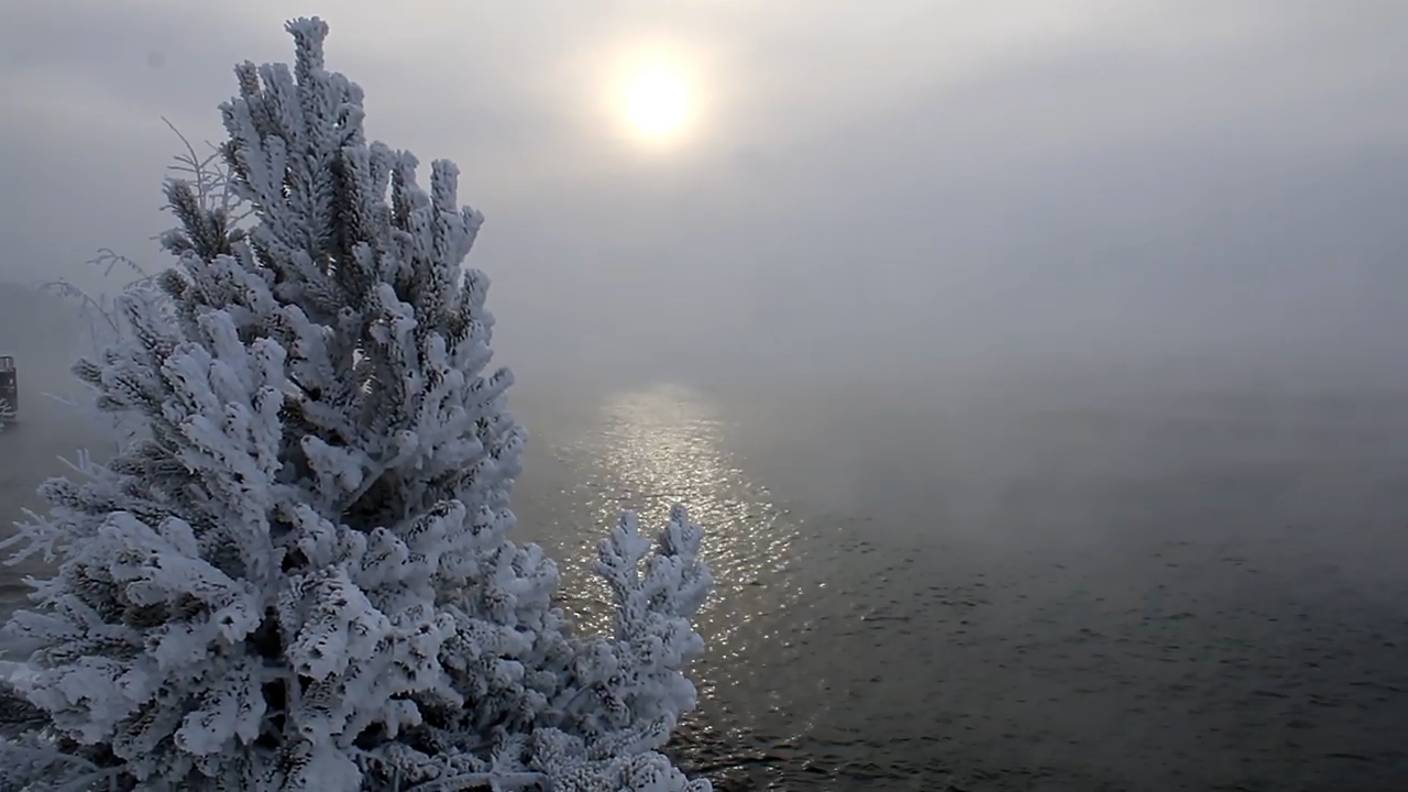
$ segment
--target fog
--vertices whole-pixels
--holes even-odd
[[[1408,196],[1408,65],[1397,40],[1408,10],[1393,2],[1012,3],[981,11],[969,3],[894,3],[877,8],[845,3],[420,4],[393,13],[374,3],[306,8],[330,18],[329,62],[366,87],[369,134],[430,158],[451,157],[463,168],[461,196],[489,217],[472,262],[492,275],[501,354],[527,384],[572,376],[790,385],[865,380],[867,389],[1006,386],[1029,378],[1202,386],[1214,381],[1288,389],[1403,384],[1408,270],[1401,265],[1408,229],[1397,217]],[[289,59],[282,4],[205,5],[62,3],[18,5],[6,12],[0,92],[7,107],[0,142],[4,279],[89,278],[80,262],[109,245],[155,267],[167,265],[149,238],[170,222],[156,211],[163,165],[179,144],[160,121],[164,115],[194,139],[219,139],[217,103],[233,92],[232,63]],[[668,150],[644,150],[604,114],[601,98],[611,53],[640,41],[669,42],[699,61],[700,123]]]
[[[1010,0],[418,3],[122,3],[59,1],[5,5],[0,31],[0,348],[19,357],[23,423],[0,434],[0,526],[36,504],[34,489],[80,447],[111,447],[67,367],[94,348],[73,303],[35,290],[63,278],[98,296],[123,283],[83,261],[110,247],[152,271],[171,265],[152,239],[173,222],[159,210],[163,170],[180,146],[163,117],[196,142],[222,139],[216,105],[234,92],[233,63],[291,60],[285,17],[319,13],[331,22],[327,63],[365,88],[368,136],[461,166],[460,197],[488,216],[469,263],[491,275],[497,359],[518,374],[510,402],[531,433],[514,505],[521,537],[542,542],[563,565],[567,608],[590,620],[589,548],[622,506],[656,519],[673,499],[693,505],[719,586],[700,627],[710,650],[693,668],[702,703],[674,744],[690,768],[710,768],[719,789],[944,788],[1020,789],[1401,788],[1408,548],[1408,124],[1408,4],[1383,0]],[[692,70],[694,123],[667,145],[647,145],[625,128],[608,98],[615,62],[643,45],[674,51]],[[21,571],[0,570],[0,612],[14,606]]]
[[[999,486],[1040,454],[1032,436],[988,433],[1013,414],[1101,415],[1101,451],[1132,463],[1157,444],[1160,466],[1205,458],[1173,436],[1111,431],[1108,414],[1169,417],[1238,412],[1292,436],[1329,409],[1399,439],[1394,409],[1408,400],[1408,223],[1408,64],[1398,41],[1408,8],[1393,2],[1074,2],[1008,2],[987,11],[959,2],[815,3],[419,4],[392,12],[369,2],[329,6],[54,3],[10,7],[0,38],[0,173],[0,281],[27,286],[62,277],[98,295],[122,283],[83,263],[102,246],[130,255],[150,271],[172,264],[151,238],[172,221],[158,210],[163,170],[180,145],[163,116],[196,142],[221,139],[216,105],[233,92],[232,63],[290,59],[281,21],[297,11],[330,19],[329,63],[365,87],[369,135],[462,166],[461,196],[489,218],[469,262],[491,274],[498,358],[518,373],[517,397],[532,427],[578,397],[669,384],[690,386],[750,418],[773,443],[808,457],[799,479],[827,480],[815,467],[847,442],[856,450],[837,467],[883,469],[900,502],[922,495],[936,474],[903,450],[937,444],[959,449],[947,471]],[[697,75],[697,123],[669,146],[647,147],[624,131],[605,98],[616,56],[646,43],[684,53]],[[65,305],[13,296],[0,321],[0,347],[19,352],[31,428],[63,406],[40,392],[82,399],[67,377],[69,361],[92,348]],[[94,425],[60,410],[22,478],[25,493]],[[1317,439],[1262,452],[1282,462],[1313,457]],[[1088,447],[1069,453],[1088,462],[1101,454]]]

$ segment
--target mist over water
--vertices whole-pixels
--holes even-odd
[[[510,400],[531,436],[516,500],[520,539],[541,542],[564,569],[563,605],[587,629],[606,629],[605,590],[589,572],[595,544],[623,508],[658,526],[672,502],[686,503],[707,529],[707,554],[719,584],[700,621],[709,650],[694,668],[702,702],[671,750],[723,789],[1027,789],[1392,788],[1408,776],[1400,735],[1408,705],[1408,530],[1408,397],[1396,390],[1344,383],[1300,392],[1243,382],[1200,386],[1089,380],[1085,391],[1054,379],[1008,372],[1030,388],[890,381],[873,371],[859,377],[787,381],[772,375],[702,384],[628,377],[521,379]],[[0,437],[5,517],[13,517],[42,477],[64,470],[54,459],[102,436],[70,407],[26,394],[26,421]],[[31,389],[53,366],[29,354],[20,356]],[[13,603],[20,590],[12,571],[1,589]]]
[[[605,629],[605,590],[589,572],[596,542],[626,508],[654,527],[680,501],[702,522],[717,588],[701,617],[708,650],[693,668],[701,703],[670,749],[723,790],[1408,790],[1408,236],[1408,60],[1401,51],[1408,5],[1373,2],[1100,2],[979,4],[899,1],[881,4],[540,4],[534,12],[345,4],[331,20],[328,63],[366,88],[369,136],[460,164],[462,198],[488,216],[469,263],[491,275],[497,360],[517,373],[509,404],[530,434],[514,504],[520,540],[543,543],[564,571],[563,605],[588,629]],[[108,245],[152,270],[172,264],[149,238],[167,225],[156,189],[173,146],[163,113],[196,140],[219,137],[216,103],[234,91],[230,63],[288,58],[281,8],[254,2],[140,11],[97,3],[17,7],[5,24],[0,212],[0,347],[20,361],[22,424],[0,435],[0,536],[77,448],[105,449],[102,422],[62,401],[83,401],[67,366],[91,347],[69,304],[35,295],[30,284],[65,276],[97,291],[118,286],[77,264]],[[679,41],[702,58],[700,128],[668,154],[626,146],[593,111],[598,54],[639,41]],[[0,611],[14,606],[30,566],[0,569]]]
[[[676,746],[681,756],[727,788],[1028,789],[1391,788],[1408,776],[1408,760],[1398,739],[1408,692],[1405,505],[1408,417],[1403,399],[1365,392],[1295,399],[1255,390],[1118,403],[1091,393],[1092,406],[1037,404],[998,395],[948,406],[891,400],[876,404],[810,389],[747,398],[659,383],[578,397],[570,411],[523,397],[519,409],[542,433],[530,452],[519,511],[525,527],[570,557],[601,534],[582,514],[607,522],[618,508],[634,506],[659,520],[670,500],[692,501],[709,530],[709,550],[721,585],[703,623],[711,651],[699,664],[702,708]],[[568,587],[595,596],[580,564],[568,566]]]

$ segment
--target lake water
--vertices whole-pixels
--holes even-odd
[[[634,506],[657,521],[673,500],[687,502],[708,529],[708,552],[720,584],[702,624],[710,652],[697,666],[703,706],[676,743],[679,757],[725,789],[1030,790],[1178,790],[1408,789],[1408,413],[1408,402],[1322,400],[1270,410],[1260,401],[1171,399],[1160,406],[1046,409],[973,402],[948,408],[764,395],[722,398],[675,386],[655,386],[582,400],[571,413],[529,401],[519,409],[536,433],[519,507],[525,528],[567,561],[569,586],[599,598],[583,568],[591,543],[620,507]]]
[[[514,408],[532,435],[516,502],[522,537],[545,544],[564,569],[566,605],[588,625],[601,625],[603,591],[586,571],[595,543],[622,508],[635,508],[656,525],[672,502],[685,502],[707,529],[707,553],[719,584],[701,620],[709,652],[694,666],[702,703],[673,744],[680,761],[724,790],[1408,790],[1408,398],[1345,397],[1286,403],[1251,398],[1134,400],[1124,405],[1021,406],[1020,400],[894,398],[890,403],[780,391],[724,394],[664,384],[517,394]],[[0,442],[0,506],[15,505],[65,439],[30,426]]]

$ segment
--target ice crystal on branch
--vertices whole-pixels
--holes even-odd
[[[74,367],[105,409],[140,418],[146,431],[105,465],[87,464],[42,488],[50,510],[20,527],[18,556],[40,552],[59,561],[57,575],[35,584],[34,607],[16,614],[7,630],[32,651],[26,671],[0,690],[5,722],[0,779],[6,789],[571,790],[701,790],[658,752],[696,695],[681,669],[703,644],[689,623],[711,583],[698,558],[700,530],[677,509],[653,546],[628,515],[601,545],[599,567],[617,601],[614,635],[575,638],[554,603],[558,569],[536,546],[512,543],[509,497],[524,433],[504,408],[510,373],[488,368],[493,320],[484,307],[488,278],[462,266],[483,218],[457,203],[457,168],[446,160],[431,164],[429,190],[419,187],[415,157],[363,138],[361,89],[323,66],[324,23],[304,18],[287,25],[296,45],[296,65],[238,66],[239,95],[222,106],[232,196],[252,210],[250,227],[235,234],[231,210],[183,181],[168,181],[165,196],[180,226],[161,237],[180,267],[157,278],[170,301],[123,300],[128,332],[115,347]]]

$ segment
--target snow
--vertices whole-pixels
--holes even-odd
[[[16,554],[51,553],[60,562],[54,578],[37,582],[33,609],[17,612],[5,630],[33,650],[26,664],[5,666],[0,702],[35,717],[0,745],[0,781],[6,789],[84,788],[105,780],[147,789],[228,788],[351,790],[435,788],[701,790],[658,752],[697,696],[683,668],[704,646],[690,623],[712,582],[698,555],[702,531],[678,508],[653,542],[628,514],[600,545],[598,570],[613,592],[617,614],[611,636],[575,636],[555,603],[558,569],[537,546],[513,543],[510,496],[524,433],[506,410],[507,370],[488,370],[493,319],[485,308],[488,279],[463,265],[483,218],[457,202],[455,165],[433,162],[429,194],[417,185],[415,157],[363,139],[361,88],[322,66],[326,24],[306,18],[289,23],[297,55],[295,66],[237,67],[240,95],[223,105],[233,196],[253,211],[251,228],[239,227],[227,207],[180,181],[166,184],[167,201],[180,226],[160,236],[180,268],[158,278],[166,298],[123,300],[126,332],[100,358],[74,367],[103,408],[142,425],[110,464],[81,463],[73,480],[49,482],[42,490],[50,509],[19,528]]]

